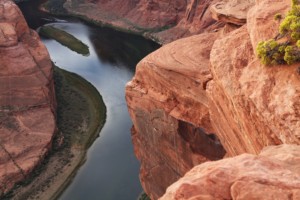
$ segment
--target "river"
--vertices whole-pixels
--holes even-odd
[[[20,7],[30,27],[36,29],[45,24],[50,24],[75,36],[89,46],[90,56],[83,56],[72,51],[51,39],[41,38],[49,51],[52,61],[58,66],[64,69],[78,74],[90,82],[98,89],[104,100],[107,110],[107,116],[106,123],[98,137],[88,151],[86,161],[78,171],[72,182],[61,195],[60,200],[81,200],[85,199],[90,200],[135,200],[142,191],[138,176],[139,172],[139,164],[134,154],[131,140],[130,131],[132,124],[127,109],[125,98],[125,84],[133,77],[136,64],[145,56],[159,47],[156,43],[135,35],[119,32],[109,28],[97,27],[90,25],[74,18],[55,17],[45,13],[38,11],[38,1],[28,1],[19,4]]]

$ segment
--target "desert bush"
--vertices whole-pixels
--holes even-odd
[[[256,50],[260,59],[261,59],[261,62],[266,65],[270,65],[273,64],[273,65],[277,64],[281,64],[285,63],[284,59],[285,53],[286,44],[280,44],[276,41],[274,39],[270,39],[272,40],[264,41],[260,42],[258,45]]]
[[[263,64],[267,65],[288,64],[289,65],[300,61],[300,4],[299,0],[292,0],[292,7],[280,24],[279,27],[279,31],[280,37],[275,37],[281,39],[281,42],[277,41],[277,39],[271,39],[267,41],[262,41],[258,43],[256,50],[258,56]],[[281,20],[281,14],[276,14],[274,17],[275,20]]]
[[[282,15],[280,13],[276,13],[278,14],[275,14],[274,19],[278,21],[280,21],[282,19]]]

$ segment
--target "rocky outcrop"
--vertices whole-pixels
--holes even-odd
[[[190,169],[196,165],[209,160],[216,160],[222,158],[225,152],[218,140],[213,134],[208,135],[204,132],[213,133],[208,108],[209,100],[206,95],[205,91],[207,84],[212,78],[209,69],[209,50],[217,37],[217,33],[208,33],[180,40],[165,46],[150,55],[138,64],[134,79],[127,85],[126,92],[126,97],[130,114],[134,124],[134,128],[133,141],[136,155],[141,162],[141,171],[140,176],[143,187],[153,200],[164,194],[166,187],[182,176]],[[200,129],[206,127],[206,130]]]
[[[12,1],[6,0],[0,0],[0,102],[0,195],[9,191],[16,183],[25,179],[28,175],[41,161],[47,153],[51,146],[52,139],[56,129],[55,120],[55,111],[56,105],[54,89],[52,65],[47,51],[45,47],[41,42],[37,33],[29,29],[22,14],[19,9]]]
[[[216,20],[234,24],[239,25],[243,25],[246,23],[247,13],[249,9],[255,5],[255,0],[227,0],[229,1],[224,1],[218,2],[209,7],[212,14],[212,17]]]
[[[211,52],[211,56],[210,60],[213,79],[208,86],[207,94],[210,96],[211,101],[210,106],[211,120],[219,123],[213,123],[214,129],[229,155],[233,156],[243,153],[252,153],[257,154],[265,146],[284,143],[291,144],[300,144],[299,131],[299,111],[298,107],[300,79],[295,66],[285,67],[280,66],[266,67],[262,65],[256,57],[254,52],[257,42],[269,38],[275,37],[278,32],[278,25],[274,18],[275,13],[285,13],[289,7],[289,1],[277,1],[276,3],[267,1],[260,1],[248,12],[248,24],[245,26],[222,37],[215,42]]]
[[[162,43],[167,43],[176,39],[202,32],[207,29],[213,30],[221,25],[212,19],[210,12],[208,8],[211,3],[215,1],[211,0],[187,0],[189,1],[175,0],[171,1],[167,0],[126,0],[126,3],[122,0],[113,0],[109,1],[105,0],[87,0],[83,1],[67,0],[63,7],[72,14],[77,15],[99,23],[113,26],[125,30],[142,34],[146,36],[154,39]]]
[[[237,199],[241,200],[256,199],[261,199],[268,200],[279,199],[283,200],[286,199],[295,200],[300,199],[300,146],[292,145],[282,145],[269,147],[265,149],[258,155],[245,154],[235,157],[213,162],[208,162],[195,167],[182,178],[168,188],[166,193],[160,200],[171,200],[214,199]]]
[[[226,158],[246,153],[258,154],[266,146],[284,144],[300,144],[299,127],[300,108],[299,110],[300,79],[296,69],[298,65],[290,66],[280,66],[266,67],[261,65],[255,54],[254,49],[259,41],[277,36],[278,24],[273,18],[276,13],[285,13],[290,5],[289,0],[272,1],[262,0],[256,2],[255,6],[250,9],[247,15],[247,24],[239,28],[232,26],[226,26],[220,31],[201,34],[176,41],[165,46],[148,56],[138,64],[136,74],[132,81],[128,83],[126,90],[126,97],[130,114],[134,122],[133,140],[135,151],[141,163],[141,171],[140,176],[143,187],[153,200],[161,196],[167,185],[187,171],[193,166],[202,162],[223,158],[226,151]]]

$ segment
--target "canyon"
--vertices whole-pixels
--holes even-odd
[[[133,80],[126,85],[126,98],[129,110],[134,125],[132,136],[136,154],[141,163],[140,178],[146,193],[153,199],[157,199],[163,195],[170,183],[175,182],[193,167],[202,163],[240,155],[245,153],[257,155],[266,146],[285,144],[300,145],[299,103],[300,87],[300,81],[297,69],[298,65],[264,67],[255,55],[256,44],[260,41],[275,37],[278,33],[279,22],[274,19],[274,15],[280,13],[283,17],[290,7],[290,1],[286,0],[274,1],[262,0],[260,1],[242,1],[248,5],[237,4],[239,1],[218,2],[211,5],[212,18],[225,25],[211,31],[207,29],[200,34],[177,40],[164,46],[144,59],[139,63]],[[206,182],[205,188],[212,187],[213,182],[206,179],[204,174],[198,185],[187,185],[202,176],[200,170],[196,168],[184,177],[182,182],[176,183],[170,189],[171,193],[180,195],[168,196],[162,199],[189,199],[184,192],[185,188],[190,193],[206,196],[201,187]],[[243,160],[250,165],[256,165],[255,157],[248,155],[235,158],[230,164]],[[299,189],[299,174],[293,176],[297,181],[293,187]],[[210,164],[203,164],[198,168],[209,168]],[[211,166],[223,166],[222,162],[217,162]],[[216,173],[222,177],[223,172],[216,169]],[[244,166],[243,170],[248,171],[248,166]],[[218,176],[210,173],[206,176]],[[195,179],[191,178],[193,173]],[[211,197],[205,199],[215,199]]]
[[[111,26],[115,28],[143,35],[160,43],[167,43],[175,40],[184,37],[200,33],[204,31],[213,30],[221,25],[211,17],[211,13],[208,6],[215,1],[207,0],[187,0],[189,1],[176,0],[172,1],[168,0],[128,0],[125,2],[121,0],[113,0],[109,1],[105,0],[95,0],[77,1],[67,0],[64,7],[69,13],[99,24]]]
[[[77,1],[67,0],[64,7],[69,13],[94,22],[143,35],[165,45],[158,50],[144,58],[137,66],[135,76],[126,86],[126,97],[129,113],[133,121],[132,138],[135,153],[141,164],[140,178],[144,191],[153,199],[247,199],[251,198],[274,199],[274,195],[283,199],[300,199],[299,153],[300,135],[300,78],[298,65],[266,67],[262,65],[256,56],[255,49],[259,41],[277,37],[279,23],[273,17],[278,13],[284,16],[291,6],[289,0],[252,0],[204,1],[190,0],[186,1],[130,0],[125,4],[120,0],[93,0]],[[35,32],[29,29],[18,7],[9,0],[0,0],[0,79],[1,83],[0,92],[1,123],[0,130],[0,190],[1,194],[8,192],[18,182],[24,180],[41,161],[50,149],[53,136],[56,130],[55,117],[56,102],[53,81],[52,65],[46,49]]]
[[[56,103],[53,79],[53,70],[51,61],[47,50],[36,32],[29,29],[25,20],[17,5],[8,0],[0,0],[0,7],[0,84],[0,107],[1,111],[0,116],[1,121],[0,126],[0,196],[12,189],[17,183],[26,179],[36,166],[38,166],[51,148],[53,137],[56,131]]]

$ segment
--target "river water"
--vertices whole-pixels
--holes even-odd
[[[135,200],[142,191],[138,177],[139,171],[139,164],[134,154],[131,140],[130,131],[132,123],[128,114],[125,98],[125,84],[133,77],[136,64],[145,56],[159,47],[156,43],[135,35],[119,32],[109,28],[101,28],[89,25],[79,20],[72,18],[64,18],[54,17],[48,14],[42,13],[37,10],[38,1],[28,1],[19,4],[20,7],[31,28],[36,29],[43,25],[52,25],[73,35],[89,46],[90,56],[83,56],[72,51],[51,39],[41,38],[50,54],[52,60],[58,66],[64,69],[78,74],[93,84],[98,90],[102,96],[107,108],[107,117],[106,122],[100,134],[88,151],[87,155],[87,159],[83,166],[79,169],[74,179],[61,196],[60,200]]]

